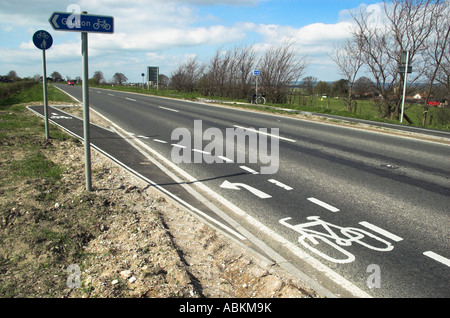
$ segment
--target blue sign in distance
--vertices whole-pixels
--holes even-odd
[[[88,32],[107,33],[114,34],[114,17],[110,16],[93,15],[76,13],[62,12],[53,12],[49,19],[49,21],[54,30],[61,31]]]
[[[49,49],[52,45],[53,43],[53,39],[51,35],[51,34],[44,30],[40,30],[35,32],[32,39],[34,44],[38,49],[45,50]]]
[[[260,71],[259,70],[255,70],[257,71],[254,71],[254,75],[260,75]]]

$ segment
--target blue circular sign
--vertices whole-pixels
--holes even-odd
[[[34,44],[38,49],[45,50],[49,49],[52,45],[53,43],[53,39],[51,35],[51,34],[44,30],[40,30],[36,32],[35,32],[33,36],[33,42]]]

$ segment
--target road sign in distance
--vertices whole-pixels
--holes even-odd
[[[260,71],[259,70],[255,70],[257,71],[254,71],[254,75],[260,75]]]
[[[159,67],[149,67],[151,66],[147,67],[147,75],[148,81],[153,82],[158,82],[159,74]]]
[[[86,32],[107,33],[111,34],[114,33],[114,17],[110,16],[95,15],[74,13],[64,12],[53,12],[49,19],[49,21],[54,30],[61,31]]]
[[[45,50],[49,49],[52,45],[53,43],[53,39],[51,35],[51,34],[44,30],[40,30],[36,32],[35,32],[32,39],[34,44],[38,49]]]

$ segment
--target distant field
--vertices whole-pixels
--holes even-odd
[[[324,98],[312,96],[297,96],[292,97],[289,104],[269,104],[267,105],[285,108],[325,114],[330,114],[347,117],[399,124],[399,120],[385,119],[381,119],[379,110],[375,102],[369,99],[356,100],[356,111],[349,112],[342,98]],[[162,89],[156,90],[155,88],[145,89],[136,86],[132,87],[128,86],[97,86],[102,88],[133,92],[153,95],[188,99],[193,100],[200,98],[228,101],[232,100],[218,97],[207,97],[195,92],[191,93],[184,93],[167,89]],[[430,107],[427,118],[427,127],[437,129],[450,130],[450,108]],[[423,127],[422,124],[424,109],[422,105],[414,104],[405,104],[405,113],[412,121],[414,126]],[[234,100],[237,102],[250,102],[245,100]],[[409,125],[405,120],[403,125]]]

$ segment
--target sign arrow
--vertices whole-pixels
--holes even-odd
[[[59,27],[58,23],[57,22],[59,15],[60,14],[55,14],[53,18],[51,20],[51,24],[53,27],[54,28],[58,29]]]
[[[271,198],[271,196],[261,191],[246,184],[240,183],[232,183],[226,180],[227,181],[224,181],[220,187],[222,188],[234,190],[240,190],[240,187],[245,189],[247,190],[258,197],[262,199],[266,199]]]

